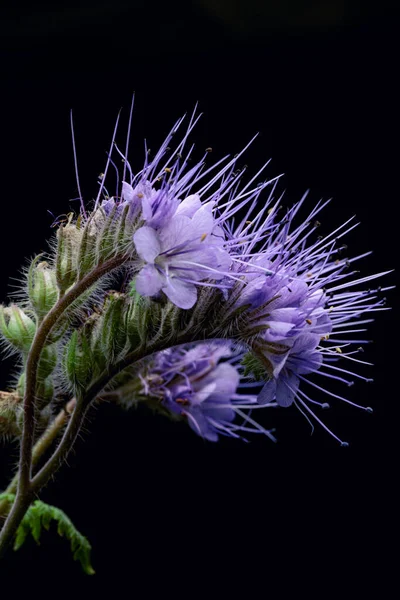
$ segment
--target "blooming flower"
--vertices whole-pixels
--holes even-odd
[[[276,401],[283,408],[294,404],[301,412],[309,414],[327,429],[311,409],[310,404],[325,406],[305,394],[303,386],[308,384],[329,395],[355,406],[360,406],[313,382],[313,375],[324,375],[327,379],[351,384],[346,375],[371,380],[335,364],[338,360],[365,363],[353,356],[352,344],[365,344],[366,340],[352,335],[364,332],[357,326],[370,322],[370,313],[386,309],[379,292],[392,288],[363,289],[362,285],[387,273],[358,278],[351,265],[369,252],[350,259],[342,258],[341,238],[357,225],[350,219],[326,236],[315,239],[314,230],[321,224],[315,219],[327,203],[319,202],[306,218],[295,225],[306,196],[279,218],[283,198],[275,196],[279,177],[253,184],[266,167],[268,162],[245,184],[240,183],[245,169],[237,169],[236,165],[246,148],[232,159],[225,157],[205,169],[205,156],[189,169],[189,160],[193,147],[185,153],[187,139],[198,119],[194,112],[184,137],[166,159],[166,154],[173,137],[183,120],[178,121],[150,162],[147,151],[143,169],[135,175],[125,160],[131,182],[123,181],[120,205],[129,203],[139,223],[132,237],[137,257],[136,290],[140,295],[154,297],[163,294],[180,309],[195,309],[200,287],[215,288],[220,318],[215,328],[215,336],[233,338],[256,357],[264,367],[264,380],[258,400],[260,406]],[[188,418],[203,433],[207,430],[206,403],[192,400]],[[227,376],[228,364],[219,370]],[[170,400],[170,411],[177,405]],[[221,381],[217,375],[214,383]],[[366,313],[367,319],[360,319]]]
[[[152,296],[162,290],[175,305],[184,309],[190,308],[195,304],[197,297],[196,283],[206,279],[218,280],[223,278],[225,272],[229,269],[231,261],[229,254],[223,248],[224,239],[219,228],[215,227],[215,220],[212,213],[213,203],[202,204],[198,195],[189,196],[181,203],[175,207],[175,212],[165,223],[156,228],[145,225],[136,231],[133,238],[138,254],[145,264],[136,278],[136,290],[141,295]],[[154,222],[152,217],[149,222]]]
[[[244,432],[261,433],[273,439],[272,432],[265,429],[243,411],[257,407],[257,395],[244,393],[246,382],[240,382],[242,374],[240,364],[241,354],[234,354],[230,344],[214,342],[194,345],[190,347],[176,347],[156,354],[155,358],[139,371],[137,375],[141,382],[141,389],[136,391],[136,398],[141,396],[153,400],[153,405],[174,417],[186,420],[192,429],[200,436],[210,441],[217,441],[220,434],[235,437],[242,437]],[[242,418],[242,423],[237,422],[237,416]],[[269,406],[275,406],[272,401]],[[241,392],[237,389],[241,386]]]

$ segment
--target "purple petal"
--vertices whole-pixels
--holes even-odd
[[[149,263],[154,263],[155,258],[159,255],[161,249],[160,244],[157,233],[152,228],[147,226],[143,226],[137,230],[133,236],[133,240],[135,244],[137,252],[142,259]]]
[[[299,379],[293,373],[289,372],[288,374],[283,376],[277,380],[276,396],[276,400],[279,406],[284,407],[290,406],[293,402],[299,386]]]
[[[201,197],[197,194],[190,195],[181,202],[177,209],[176,214],[183,215],[188,217],[192,217],[202,206],[200,198]]]
[[[214,218],[211,211],[213,206],[209,204],[203,206],[198,210],[195,213],[192,218],[192,223],[195,228],[196,232],[201,236],[205,234],[210,234],[212,231],[215,223]]]
[[[165,226],[160,231],[160,238],[162,250],[164,252],[181,244],[188,240],[194,240],[196,236],[196,233],[193,228],[189,217],[182,215],[175,215],[173,219]]]
[[[153,265],[145,265],[141,270],[137,276],[135,282],[137,292],[141,295],[146,296],[152,296],[159,292],[165,280]]]
[[[124,181],[122,183],[122,190],[121,194],[122,200],[124,200],[128,202],[132,201],[132,200],[134,196],[134,191],[131,185]]]
[[[171,302],[180,308],[185,309],[192,308],[197,299],[197,290],[194,284],[183,282],[177,278],[169,278],[166,285],[164,285],[162,289]]]
[[[257,401],[258,403],[263,405],[271,403],[275,398],[276,391],[277,387],[276,380],[271,378],[264,386],[258,396]]]

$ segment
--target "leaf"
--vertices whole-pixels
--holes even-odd
[[[241,362],[244,369],[244,376],[249,377],[255,381],[261,382],[268,379],[268,375],[266,371],[265,367],[259,359],[250,352],[245,354]]]
[[[18,550],[24,543],[30,532],[35,540],[39,545],[42,528],[48,530],[52,521],[56,521],[58,535],[65,537],[70,541],[71,549],[74,559],[79,561],[85,573],[91,575],[95,573],[91,565],[90,558],[91,546],[89,542],[75,527],[67,515],[57,507],[49,505],[37,499],[30,507],[24,517],[17,531],[14,546],[14,550]],[[6,500],[10,496],[14,499],[13,495],[0,494],[0,499],[5,498]]]

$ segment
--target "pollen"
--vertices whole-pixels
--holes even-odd
[[[143,197],[143,193],[141,192],[140,191],[137,195],[138,198],[142,198]]]
[[[335,350],[337,353],[342,354],[342,351],[340,347],[336,347]]]
[[[310,319],[306,319],[306,324],[307,322],[310,326],[312,324],[312,320]]]
[[[167,167],[163,170],[167,173],[171,173],[172,171],[172,169]]]
[[[182,398],[176,398],[175,402],[178,404],[185,406],[189,405],[189,400]]]
[[[204,241],[206,239],[207,235],[207,233],[203,233],[200,239],[202,241]]]

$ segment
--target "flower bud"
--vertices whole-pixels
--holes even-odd
[[[89,341],[83,330],[75,330],[72,334],[70,339],[65,349],[63,363],[66,374],[69,382],[78,393],[90,383],[93,373],[93,358]]]
[[[54,345],[50,345],[43,348],[39,361],[38,366],[37,376],[39,381],[43,381],[52,374],[56,366],[57,362],[57,353],[56,349]]]
[[[122,352],[126,345],[127,338],[126,314],[127,310],[126,299],[125,295],[117,292],[111,292],[107,297],[105,301],[104,310],[101,327],[101,342],[103,353],[111,362]]]
[[[49,264],[44,261],[38,263],[36,258],[32,263],[30,268],[28,277],[29,293],[29,297],[37,315],[39,318],[43,318],[51,309],[57,301],[58,297],[58,290],[55,272],[49,268]]]
[[[73,285],[77,278],[78,268],[78,260],[80,245],[82,237],[82,230],[77,228],[74,224],[69,223],[59,228],[57,232],[58,243],[57,247],[56,268],[56,280],[61,294],[64,294],[69,287]]]
[[[23,410],[21,401],[17,394],[6,392],[0,392],[0,436],[19,436],[21,433],[21,417]]]
[[[52,377],[49,377],[44,380],[38,383],[36,395],[38,399],[37,406],[38,410],[42,411],[44,407],[48,405],[54,397],[54,385]]]
[[[0,330],[5,339],[13,346],[24,353],[29,351],[36,331],[36,324],[18,305],[12,305],[6,308],[0,305]]]

